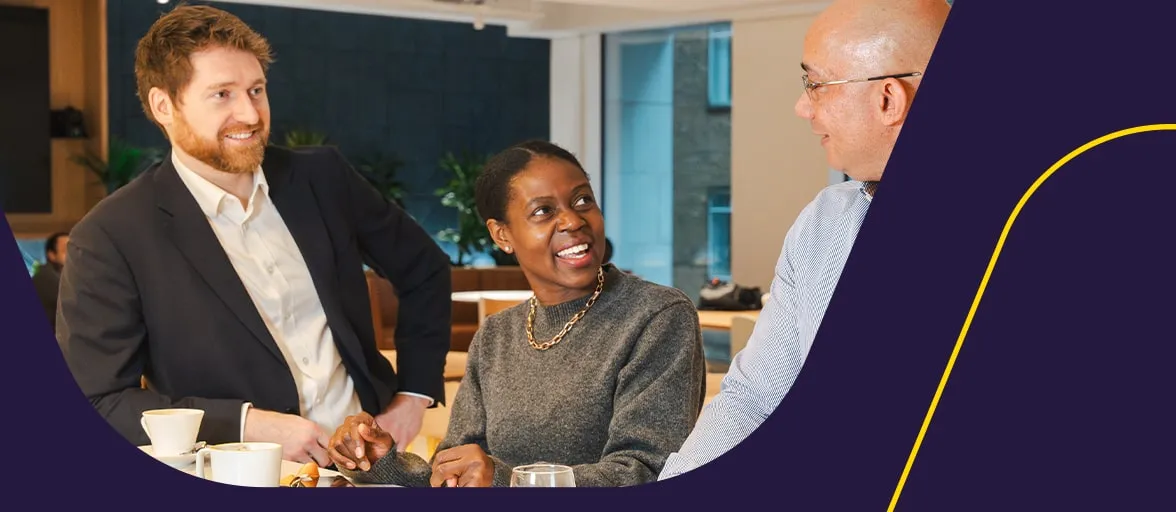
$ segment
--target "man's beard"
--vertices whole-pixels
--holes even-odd
[[[265,148],[268,142],[269,130],[262,122],[252,125],[237,124],[223,128],[219,131],[215,141],[204,139],[195,134],[185,120],[181,116],[177,116],[177,134],[175,144],[192,157],[219,171],[234,174],[245,174],[255,172],[263,160]],[[254,143],[244,147],[226,147],[225,138],[227,134],[244,132],[246,131],[256,131]]]

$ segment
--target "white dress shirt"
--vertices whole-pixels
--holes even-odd
[[[268,195],[268,185],[261,169],[254,173],[254,183],[246,207],[234,196],[195,173],[182,163],[173,150],[172,161],[181,179],[191,192],[205,215],[288,365],[298,389],[301,415],[317,424],[329,435],[350,415],[360,413],[362,408],[351,377],[342,363],[318,295],[305,261],[289,230]],[[241,434],[243,439],[246,414],[251,404],[247,403],[241,409]]]
[[[778,260],[769,299],[765,304],[745,348],[736,354],[716,396],[704,409],[691,434],[680,449],[668,457],[658,480],[664,480],[688,472],[719,457],[741,442],[760,426],[778,406],[797,378],[807,356],[872,199],[861,182],[849,181],[826,187],[804,208],[787,234]]]

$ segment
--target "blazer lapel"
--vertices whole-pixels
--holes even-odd
[[[286,360],[265,325],[246,289],[195,199],[181,180],[168,154],[155,177],[158,194],[158,203],[165,226],[165,231],[187,261],[257,340],[263,344],[284,365]]]
[[[366,364],[362,348],[352,329],[339,330],[349,324],[341,304],[334,251],[335,244],[325,224],[320,209],[320,203],[304,171],[300,172],[291,161],[275,153],[268,153],[263,169],[270,187],[270,198],[291,234],[305,261],[332,331],[337,348],[342,352],[349,352],[354,361]]]

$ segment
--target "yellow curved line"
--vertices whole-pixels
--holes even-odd
[[[1016,205],[1006,222],[966,318],[959,336],[936,391],[889,505],[888,512],[893,512],[900,496],[948,379],[969,329],[974,316],[1010,229],[1024,205],[1045,180],[1061,167],[1086,151],[1106,142],[1125,136],[1149,131],[1176,130],[1176,124],[1154,124],[1135,127],[1114,132],[1091,141],[1074,150],[1055,163],[1034,182]]]

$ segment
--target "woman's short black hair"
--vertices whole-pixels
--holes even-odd
[[[512,146],[493,156],[485,163],[475,185],[475,196],[478,213],[484,222],[494,219],[504,222],[506,207],[510,193],[510,183],[513,177],[525,168],[534,157],[539,156],[561,159],[573,165],[587,175],[579,161],[568,151],[551,142],[540,140],[529,140]]]

